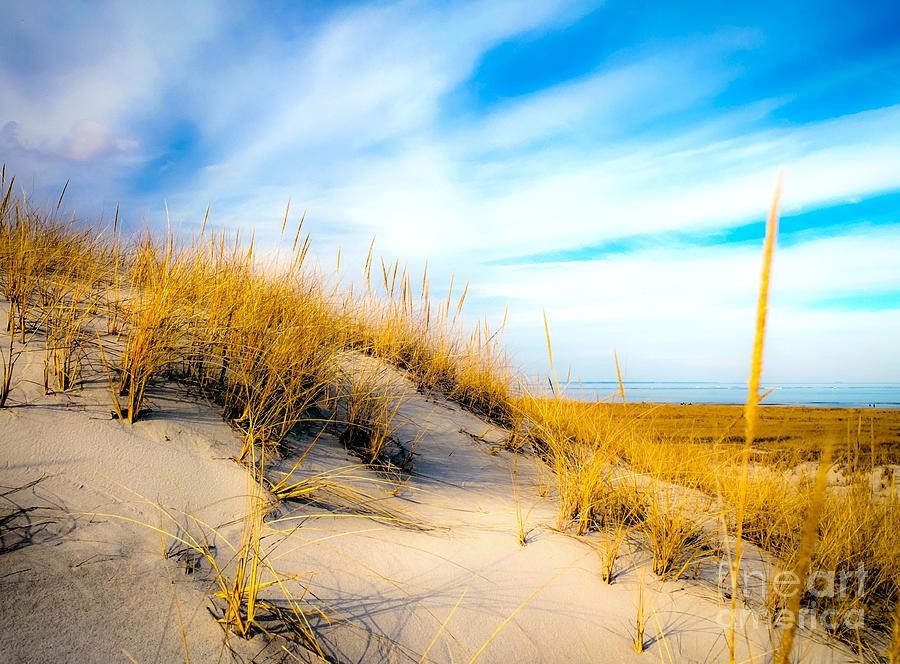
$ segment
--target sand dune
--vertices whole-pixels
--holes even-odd
[[[414,452],[412,472],[394,476],[365,466],[328,431],[321,435],[298,472],[305,475],[342,467],[368,499],[346,506],[326,495],[306,501],[283,501],[267,517],[263,541],[270,564],[282,574],[293,575],[290,592],[323,612],[310,618],[328,661],[392,661],[460,661],[638,661],[711,662],[727,658],[724,628],[728,608],[709,579],[660,582],[651,572],[649,555],[636,543],[626,544],[614,584],[601,582],[595,534],[581,541],[556,530],[556,498],[538,495],[549,471],[532,458],[503,449],[506,433],[439,396],[420,394],[401,373],[385,368],[403,394],[396,439]],[[242,445],[212,407],[174,383],[158,382],[148,397],[151,413],[132,427],[111,418],[104,384],[99,380],[70,395],[41,395],[38,362],[29,357],[21,367],[20,402],[0,412],[0,484],[4,485],[3,514],[13,514],[12,527],[4,530],[0,570],[0,660],[11,662],[86,661],[172,662],[190,657],[191,662],[315,660],[316,656],[287,640],[256,635],[250,642],[225,633],[206,610],[213,605],[208,564],[183,552],[147,525],[176,526],[162,516],[165,510],[182,528],[214,532],[216,557],[226,566],[230,555],[223,539],[237,545],[250,478],[245,468],[231,460]],[[776,643],[764,621],[755,622],[747,608],[738,646],[738,661],[767,661]],[[814,634],[805,634],[801,648],[810,661],[850,661],[842,649]],[[289,437],[288,452],[267,471],[274,482],[311,443],[312,427]],[[646,653],[635,653],[632,642],[641,587],[647,609]],[[520,546],[516,537],[516,503],[526,517],[527,546]]]

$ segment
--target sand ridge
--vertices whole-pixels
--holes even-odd
[[[295,589],[329,618],[313,619],[321,647],[330,661],[419,661],[427,650],[427,661],[637,661],[712,662],[727,655],[721,612],[725,607],[709,584],[687,581],[659,583],[651,573],[648,553],[626,544],[614,584],[601,583],[597,553],[582,541],[557,531],[555,496],[539,497],[549,471],[532,458],[505,450],[506,433],[438,395],[420,394],[402,373],[392,370],[391,384],[404,392],[396,438],[415,451],[413,472],[397,477],[364,466],[326,430],[301,466],[303,474],[349,466],[377,519],[321,501],[284,501],[269,514],[263,540],[269,560],[279,573],[297,576]],[[202,562],[178,559],[177,549],[149,528],[125,519],[161,524],[160,506],[181,517],[185,528],[195,527],[188,515],[216,528],[216,536],[238,542],[250,475],[230,458],[240,450],[240,440],[222,421],[215,408],[174,383],[156,382],[149,396],[150,414],[132,427],[111,419],[102,381],[97,380],[72,397],[41,394],[26,385],[22,402],[0,412],[0,485],[16,488],[39,479],[37,485],[8,497],[35,522],[49,520],[53,525],[19,531],[24,539],[0,556],[1,661],[183,661],[182,625],[191,661],[285,661],[317,659],[302,648],[257,636],[250,642],[226,636],[208,613],[210,581]],[[738,642],[739,661],[767,661],[774,646],[769,627],[749,621]],[[644,586],[649,615],[646,653],[635,654],[632,645],[638,590]],[[834,644],[808,638],[801,647],[815,661],[850,661]],[[310,440],[309,432],[291,437],[287,454],[269,468],[270,479],[289,469]],[[527,517],[528,545],[520,547],[515,536],[517,508]],[[24,364],[23,380],[36,382],[37,365],[33,357]],[[227,548],[220,541],[216,555],[227,559]]]

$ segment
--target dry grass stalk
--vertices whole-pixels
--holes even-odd
[[[763,253],[763,263],[757,307],[756,325],[745,415],[746,424],[744,448],[741,461],[742,475],[740,485],[740,494],[737,504],[737,519],[733,557],[731,564],[731,582],[730,617],[727,639],[729,651],[729,661],[734,664],[735,660],[735,627],[739,586],[739,577],[743,547],[743,528],[750,449],[753,444],[759,400],[768,299],[771,268],[778,227],[778,214],[781,192],[781,174],[779,174],[768,216]]]
[[[5,348],[0,348],[0,363],[2,363],[2,382],[0,382],[0,408],[5,407],[12,389],[12,378],[16,362],[19,358],[22,351],[15,348],[15,335],[9,333],[8,344]]]
[[[626,403],[625,393],[619,364],[617,354],[614,350],[614,360],[619,390],[620,397],[623,404]]]
[[[521,547],[527,545],[527,537],[528,533],[526,529],[528,514],[523,513],[521,502],[521,494],[518,479],[518,458],[515,458],[511,473],[512,487],[515,513],[516,515],[516,531],[517,541]]]
[[[603,538],[600,549],[601,565],[601,578],[604,583],[608,584],[612,584],[616,578],[615,570],[621,547],[624,542],[628,532],[628,529],[624,523],[620,522],[610,527]]]
[[[825,452],[819,464],[813,494],[802,531],[793,578],[797,581],[788,590],[788,604],[783,614],[785,625],[779,650],[774,660],[778,664],[789,664],[797,628],[801,601],[803,597],[805,584],[810,572],[813,550],[816,542],[818,526],[827,488],[827,475],[831,465],[831,450],[829,446]]]
[[[643,576],[639,581],[638,599],[636,607],[635,629],[633,637],[633,647],[636,653],[640,653],[644,652],[645,646],[645,635],[647,620],[647,616],[645,602],[645,586]]]

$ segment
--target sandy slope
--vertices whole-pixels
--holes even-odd
[[[20,513],[4,536],[0,559],[0,661],[56,661],[177,661],[184,658],[173,588],[176,592],[189,640],[191,661],[219,661],[223,632],[208,615],[205,588],[172,562],[164,564],[161,548],[170,546],[151,530],[123,519],[132,519],[161,526],[162,513],[149,502],[166,505],[220,526],[241,518],[247,481],[243,469],[228,459],[236,441],[211,410],[194,403],[157,397],[158,411],[147,421],[133,428],[110,419],[109,408],[101,404],[102,386],[93,386],[73,396],[39,397],[33,382],[39,375],[34,359],[26,356],[20,367],[19,403],[0,412],[0,482],[6,495],[0,505],[3,514]],[[24,490],[9,491],[37,480],[37,484]],[[247,655],[254,651],[239,643],[239,651]],[[93,514],[115,514],[124,518],[102,517]]]
[[[441,398],[424,397],[399,375],[394,378],[406,396],[398,440],[415,448],[415,470],[395,495],[362,479],[357,484],[376,500],[369,506],[377,514],[395,514],[394,521],[368,518],[321,503],[282,502],[269,517],[265,545],[278,572],[298,575],[291,585],[329,616],[315,620],[322,648],[333,661],[418,661],[430,644],[429,661],[466,662],[477,654],[485,662],[535,661],[598,662],[639,661],[721,662],[726,653],[720,614],[724,607],[712,585],[698,582],[659,583],[650,572],[648,556],[637,546],[626,547],[614,585],[600,583],[598,555],[585,543],[555,531],[555,498],[538,496],[538,485],[550,477],[532,461],[499,448],[506,434]],[[248,474],[230,459],[240,446],[236,437],[213,408],[173,385],[158,385],[150,392],[152,415],[133,427],[111,420],[102,379],[71,395],[40,395],[38,358],[24,356],[14,406],[0,412],[0,484],[11,489],[40,479],[36,486],[5,495],[0,514],[19,510],[14,529],[4,531],[0,564],[0,661],[170,662],[185,659],[179,626],[183,624],[191,661],[290,661],[310,655],[258,637],[251,642],[226,637],[208,613],[209,571],[161,553],[171,545],[150,529],[122,519],[90,515],[115,514],[153,524],[163,523],[158,504],[217,527],[219,539],[236,542],[246,501]],[[327,432],[304,463],[303,473],[351,464],[360,478],[385,479],[362,466]],[[738,661],[766,661],[772,647],[769,629],[750,622],[740,638]],[[647,653],[635,654],[631,642],[641,578],[645,582],[648,608]],[[845,661],[835,647],[805,637],[802,646],[807,661]],[[516,507],[512,479],[515,465],[529,531],[527,547],[516,542]],[[269,472],[271,478],[294,463],[290,454]],[[310,438],[300,434],[291,441],[297,451],[306,447]],[[218,541],[217,554],[227,561],[227,545]],[[184,527],[197,529],[187,517],[179,516]]]

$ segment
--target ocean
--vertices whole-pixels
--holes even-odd
[[[762,392],[772,390],[762,403],[769,405],[794,405],[828,407],[861,407],[900,408],[900,383],[771,383],[763,385]],[[745,383],[632,381],[624,383],[625,397],[628,402],[706,404],[741,404],[746,402],[747,388]],[[609,381],[589,381],[565,386],[562,392],[569,398],[588,401],[598,400],[620,401],[618,383]]]

